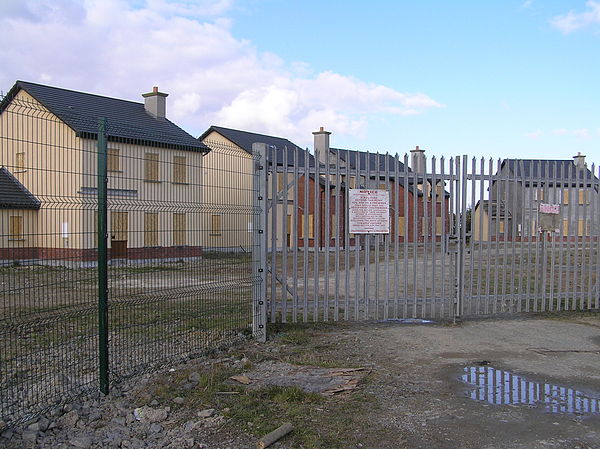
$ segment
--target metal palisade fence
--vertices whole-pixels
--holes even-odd
[[[253,226],[258,213],[254,192],[253,157],[217,143],[208,147],[122,122],[111,122],[91,116],[58,117],[32,98],[12,98],[0,114],[0,407],[1,420],[13,426],[69,400],[99,390],[107,393],[110,382],[231,344],[252,333],[252,297],[260,280],[255,273]]]
[[[496,161],[464,157],[427,159],[419,148],[405,156],[331,149],[313,153],[297,148],[268,148],[265,144],[255,146],[268,162],[264,180],[266,203],[263,214],[267,229],[265,271],[265,315],[269,321],[293,322],[339,320],[434,319],[498,314],[599,309],[600,208],[599,181],[594,164],[586,163],[582,155],[562,160],[509,159]]]

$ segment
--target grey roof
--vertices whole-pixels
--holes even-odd
[[[267,158],[270,162],[273,149],[275,149],[277,158],[277,165],[283,165],[284,154],[283,150],[287,148],[288,165],[292,165],[295,157],[296,149],[298,147],[297,160],[297,164],[300,168],[305,166],[305,151],[300,147],[287,139],[273,136],[228,128],[213,125],[198,138],[203,141],[210,133],[214,131],[220,134],[243,149],[250,154],[252,154],[252,145],[255,143],[265,143],[271,151],[268,151]],[[314,156],[309,154],[309,166],[314,166]]]
[[[158,119],[146,112],[143,103],[129,101],[22,81],[17,81],[8,93],[0,103],[0,114],[7,107],[20,90],[24,90],[76,132],[79,137],[96,139],[98,130],[98,117],[105,117],[107,121],[107,132],[109,140],[145,145],[150,145],[167,148],[206,152],[208,148],[192,136],[167,119]]]
[[[579,173],[573,161],[574,160],[554,160],[542,159],[538,160],[530,159],[505,159],[502,163],[501,168],[506,167],[512,173],[518,177],[522,177],[527,181],[536,183],[540,179],[546,181],[552,181],[556,179],[562,184],[569,181],[573,182],[577,179],[582,180],[591,180],[596,178],[587,167]]]
[[[22,184],[4,167],[0,167],[0,209],[39,209],[41,204],[39,200]]]
[[[506,204],[502,201],[498,202],[493,200],[481,200],[476,203],[475,210],[482,207],[485,212],[489,212],[491,208],[491,216],[494,218],[512,218],[512,213],[507,209]]]
[[[373,175],[376,175],[378,169],[381,176],[385,175],[386,165],[386,160],[389,173],[392,178],[395,172],[396,160],[394,156],[388,154],[370,153],[345,149],[331,148],[329,149],[334,155],[339,154],[341,160],[348,163],[352,169],[357,169],[359,163],[361,169],[369,169]],[[399,172],[403,173],[405,169],[405,165],[398,160],[397,164]],[[406,167],[408,172],[412,171],[409,167]],[[367,165],[367,159],[368,161],[368,168]]]

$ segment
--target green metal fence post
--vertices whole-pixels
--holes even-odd
[[[99,381],[100,391],[105,394],[109,393],[108,349],[108,274],[107,266],[108,262],[107,251],[107,241],[108,237],[107,226],[107,153],[106,122],[106,118],[100,118],[98,125],[98,155],[97,172],[98,194],[98,224],[97,228],[98,236],[98,313],[99,335]]]

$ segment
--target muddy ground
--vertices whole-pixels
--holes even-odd
[[[67,406],[67,420],[60,410],[47,420],[58,424],[44,431],[18,429],[4,433],[0,446],[54,448],[91,447],[172,447],[240,449],[253,447],[258,437],[285,422],[291,422],[297,429],[272,447],[281,448],[519,448],[600,448],[600,413],[596,399],[600,400],[600,316],[595,314],[469,321],[464,323],[406,324],[398,322],[276,327],[266,345],[250,342],[227,352],[127,381],[106,398]],[[357,386],[326,396],[284,384],[277,368],[291,365],[323,375],[323,368],[360,368]],[[503,387],[478,393],[461,380],[467,366],[481,374],[478,379],[493,379]],[[566,402],[553,406],[549,399],[553,392],[566,394]],[[159,417],[148,421],[139,418],[142,409]],[[528,402],[532,404],[494,405],[489,402]],[[230,379],[231,375],[241,376],[250,386]],[[300,376],[297,387],[304,387],[308,376]],[[506,392],[506,385],[518,385],[516,391]]]

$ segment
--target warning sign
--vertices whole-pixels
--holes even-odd
[[[389,216],[389,191],[385,190],[353,189],[349,189],[349,232],[357,234],[389,234],[390,223]]]
[[[540,213],[555,214],[559,214],[560,212],[560,205],[558,204],[548,204],[540,203],[539,208]]]

